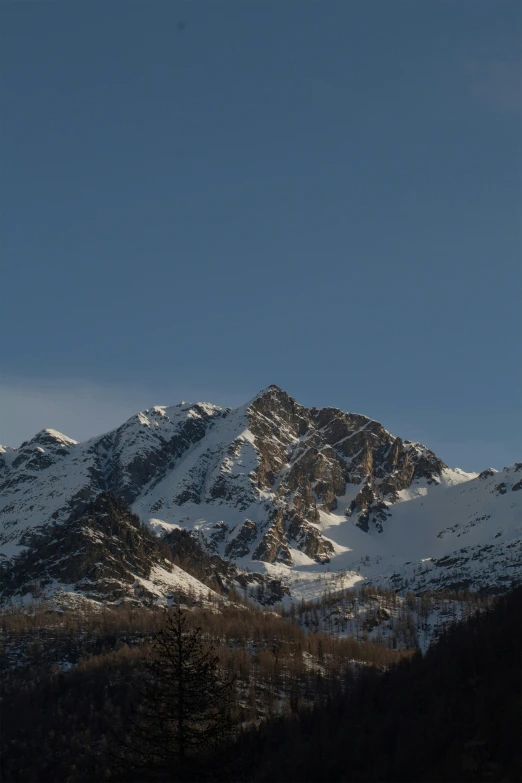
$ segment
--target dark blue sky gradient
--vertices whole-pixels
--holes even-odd
[[[521,5],[512,1],[334,2],[227,2],[79,2],[0,2],[2,141],[2,309],[0,394],[25,386],[32,392],[52,382],[107,387],[125,403],[129,389],[138,389],[144,406],[207,394],[213,401],[234,404],[275,382],[305,404],[330,405],[371,415],[399,436],[422,439],[447,461],[472,470],[520,459],[520,267],[522,242]],[[80,436],[99,432],[94,397],[91,408],[82,402]],[[0,406],[0,443],[30,435],[13,431]],[[57,425],[42,406],[41,427]]]

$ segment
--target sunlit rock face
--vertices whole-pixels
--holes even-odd
[[[7,573],[12,559],[36,544],[39,533],[86,518],[99,496],[108,493],[122,503],[156,539],[169,538],[177,530],[187,531],[203,553],[255,571],[261,563],[277,575],[277,568],[346,567],[362,572],[366,556],[374,551],[373,566],[400,550],[401,558],[413,539],[425,540],[427,530],[441,552],[440,563],[454,562],[447,548],[462,549],[462,537],[475,527],[473,546],[483,543],[477,539],[477,524],[496,517],[491,511],[474,511],[469,523],[462,520],[471,504],[455,500],[458,486],[480,488],[473,509],[486,506],[490,497],[501,499],[510,515],[521,485],[519,465],[511,469],[514,480],[489,468],[478,476],[447,467],[429,448],[391,435],[381,424],[363,415],[332,408],[306,408],[277,386],[270,386],[238,409],[225,409],[209,403],[182,403],[172,406],[156,406],[135,415],[113,431],[79,444],[52,429],[44,430],[17,449],[0,447],[0,555]],[[489,528],[483,530],[489,546],[498,547],[507,539],[500,528],[494,530],[495,542],[489,543]],[[424,564],[433,552],[424,542],[418,554]],[[403,536],[401,518],[415,520]],[[440,504],[448,491],[448,507]]]

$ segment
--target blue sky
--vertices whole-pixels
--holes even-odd
[[[201,398],[227,405],[238,405],[272,382],[279,384],[305,405],[331,405],[372,416],[401,437],[422,440],[450,464],[469,469],[500,467],[521,458],[520,289],[522,173],[522,6],[505,0],[435,2],[254,0],[177,3],[172,0],[25,2],[0,2],[2,140],[1,228],[2,232],[0,442],[16,445],[42,427],[53,427],[79,439],[115,426],[141,407]]]

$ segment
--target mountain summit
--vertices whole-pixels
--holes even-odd
[[[48,428],[17,449],[0,450],[0,543],[7,570],[10,559],[23,553],[38,530],[63,524],[87,511],[102,493],[110,493],[127,506],[156,537],[164,537],[179,529],[189,531],[203,551],[252,570],[263,571],[294,583],[308,577],[312,582],[327,570],[349,570],[356,580],[364,577],[393,584],[407,576],[421,584],[481,584],[496,574],[479,565],[487,555],[488,563],[509,561],[509,543],[521,539],[517,515],[521,465],[500,473],[472,474],[446,466],[428,447],[393,436],[381,424],[365,416],[333,408],[305,408],[277,386],[272,384],[239,409],[224,409],[209,403],[183,403],[173,406],[157,406],[139,413],[114,430],[80,444]],[[459,575],[433,562],[446,556],[451,560],[458,549]]]

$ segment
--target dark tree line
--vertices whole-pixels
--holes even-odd
[[[515,783],[522,779],[521,744],[522,587],[497,600],[494,607],[452,628],[422,656],[420,652],[383,672],[371,667],[354,677],[347,676],[344,687],[331,697],[298,715],[269,721],[243,734],[233,752],[239,760],[236,779],[250,783],[275,780],[291,783],[371,781],[474,783],[493,781]]]
[[[147,665],[156,639],[166,628],[166,611],[127,607],[97,611],[88,608],[74,613],[48,613],[44,607],[33,616],[18,612],[6,613],[1,619],[2,648],[0,652],[0,667],[3,673],[0,700],[2,780],[14,783],[48,783],[95,781],[146,780],[138,764],[131,770],[118,766],[121,754],[113,734],[125,737],[130,731],[142,683],[154,677]],[[293,714],[337,689],[353,659],[383,668],[409,654],[385,649],[372,644],[307,632],[272,612],[244,606],[225,606],[193,609],[185,615],[188,632],[201,627],[200,639],[205,649],[213,645],[220,678],[235,678],[235,695],[231,718],[247,725],[278,713]],[[227,768],[223,757],[212,765],[216,775]],[[160,764],[152,763],[147,774],[159,775]],[[134,736],[133,750],[140,749]],[[128,760],[140,762],[135,754]]]
[[[522,590],[518,587],[492,607],[450,630],[423,656],[308,632],[274,614],[233,606],[219,613],[210,609],[176,614],[128,609],[73,616],[26,618],[11,615],[3,620],[4,651],[1,702],[2,781],[16,783],[87,783],[93,781],[237,781],[242,783],[316,781],[412,781],[513,782],[520,779],[520,687]],[[68,641],[80,656],[72,667],[64,658]],[[21,653],[23,665],[13,668],[13,654]],[[36,648],[28,653],[28,638]]]

